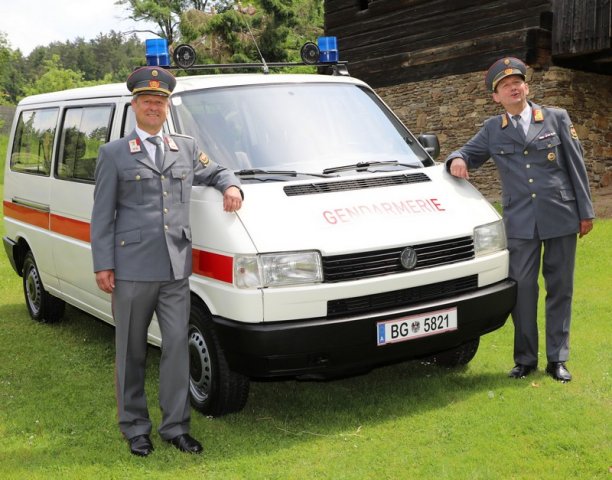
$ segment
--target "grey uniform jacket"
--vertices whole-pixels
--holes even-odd
[[[532,108],[532,118],[527,135],[524,141],[505,113],[486,120],[480,131],[459,150],[452,153],[447,157],[447,169],[452,158],[461,157],[466,161],[469,170],[476,169],[491,157],[495,161],[502,184],[502,201],[506,231],[508,238],[533,239],[536,226],[540,240],[578,233],[580,220],[595,218],[591,200],[587,174],[583,159],[583,150],[566,110],[555,108],[543,108],[529,101]]]
[[[137,134],[134,130],[130,135],[102,146],[99,152],[95,175],[94,203],[91,222],[91,240],[94,271],[114,269],[116,279],[132,281],[163,281],[187,278],[192,271],[191,229],[189,219],[191,188],[193,184],[209,185],[222,192],[229,187],[240,183],[231,171],[205,158],[193,138],[177,135],[165,136],[165,158],[163,172],[159,171],[148,155]]]

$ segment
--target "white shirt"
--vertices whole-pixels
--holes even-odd
[[[162,152],[164,152],[165,146],[164,144],[162,130],[155,135],[152,135],[136,126],[135,130],[141,141],[141,143],[144,147],[147,153],[152,160],[155,160],[156,145],[146,139],[152,136],[159,136],[162,140],[161,146],[162,148]]]
[[[520,113],[521,119],[521,125],[523,129],[525,136],[526,136],[531,122],[532,110],[531,106],[528,103],[524,110]],[[508,117],[512,123],[516,128],[516,121],[513,119],[511,114],[507,112]]]

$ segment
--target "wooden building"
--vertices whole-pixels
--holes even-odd
[[[502,56],[513,55],[535,68],[557,65],[612,75],[612,41],[611,28],[612,4],[609,0],[455,0],[325,0],[325,33],[337,36],[341,60],[349,60],[351,74],[365,80],[375,87],[481,70]]]

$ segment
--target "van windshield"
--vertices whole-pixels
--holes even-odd
[[[338,172],[352,169],[339,167],[368,163],[370,171],[420,167],[427,157],[423,150],[404,127],[370,91],[355,85],[315,83],[239,86],[183,92],[172,96],[172,114],[178,131],[196,138],[200,146],[212,160],[233,170],[286,170],[321,174],[324,170]]]

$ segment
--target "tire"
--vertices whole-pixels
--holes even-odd
[[[25,301],[30,317],[34,320],[43,323],[54,323],[59,321],[63,316],[65,309],[65,302],[53,296],[46,291],[42,282],[40,274],[33,255],[29,250],[25,257],[22,270],[23,286]]]
[[[431,357],[431,362],[439,366],[448,367],[455,367],[467,365],[474,357],[476,355],[479,345],[480,338],[477,338],[452,349],[441,352]]]
[[[212,416],[219,416],[240,411],[244,408],[249,395],[249,379],[245,376],[232,371],[229,368],[216,334],[211,316],[205,306],[198,300],[192,301],[189,325],[190,384],[190,396],[192,407],[205,415]]]

